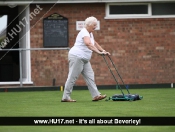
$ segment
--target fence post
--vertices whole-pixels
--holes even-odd
[[[20,67],[19,65],[20,71],[20,87],[24,86],[23,85],[22,76],[22,52],[21,54],[22,51],[23,50],[19,49],[20,55],[19,53],[20,58],[19,62],[20,60]]]

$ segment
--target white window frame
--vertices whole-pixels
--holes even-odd
[[[104,18],[134,18],[147,17],[152,15],[151,12],[152,12],[151,9],[151,3],[109,3],[107,4],[106,5],[106,17]],[[132,5],[147,5],[148,7],[148,14],[124,14],[118,15],[120,14],[113,15],[109,14],[109,7],[112,5],[129,5],[127,6]]]
[[[105,15],[104,19],[128,19],[132,18],[130,19],[135,18],[175,18],[175,15],[152,15],[152,4],[150,3],[107,3],[105,8],[106,12],[106,17]],[[123,14],[119,15],[118,14],[114,15],[110,15],[109,12],[109,6],[111,5],[148,5],[148,14],[125,14],[127,15]]]

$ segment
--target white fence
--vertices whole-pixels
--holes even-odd
[[[2,51],[8,51],[6,52],[15,51],[19,51],[19,62],[20,76],[20,87],[24,86],[23,85],[23,81],[22,76],[23,73],[22,72],[22,51],[24,51],[31,50],[29,51],[33,50],[37,51],[46,50],[68,50],[71,48],[67,47],[65,48],[32,48],[28,49],[24,48],[12,49],[0,49],[0,53]]]

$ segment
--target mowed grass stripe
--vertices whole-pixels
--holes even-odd
[[[133,89],[129,91],[132,93],[136,93],[143,96],[143,100],[137,101],[113,101],[111,100],[107,101],[103,100],[95,102],[93,102],[88,90],[74,90],[72,94],[72,98],[78,101],[75,103],[60,102],[62,95],[62,91],[54,91],[32,92],[6,92],[0,93],[0,105],[1,107],[0,112],[0,116],[175,116],[175,106],[174,102],[175,98],[174,93],[175,95],[175,90],[170,88],[168,89]],[[101,90],[102,93],[105,93],[109,96],[106,98],[115,94],[121,94],[120,90]]]

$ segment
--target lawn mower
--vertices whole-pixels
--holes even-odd
[[[116,94],[111,97],[108,98],[110,99],[106,99],[106,101],[110,100],[117,101],[133,101],[140,100],[144,97],[139,95],[140,94],[131,94],[128,89],[130,88],[128,87],[130,86],[126,85],[125,84],[117,69],[112,60],[110,56],[108,55],[102,55],[110,71],[116,82],[117,83],[116,88],[119,88],[122,94]],[[124,94],[124,93],[116,78],[109,65],[105,57],[105,56],[109,56],[108,57],[112,64],[115,69],[115,70],[117,73],[123,84],[123,85],[126,89],[128,93],[129,94]]]

